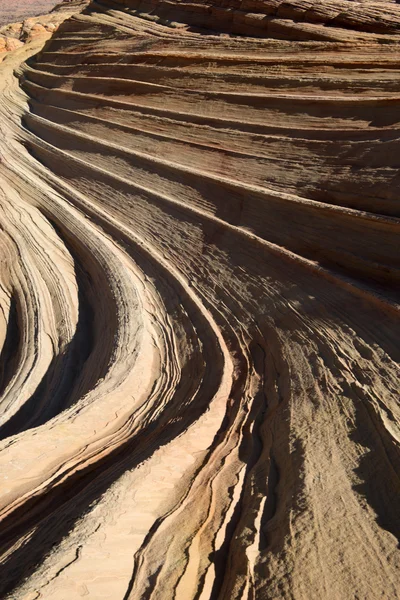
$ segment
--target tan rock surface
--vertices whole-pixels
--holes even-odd
[[[399,383],[399,127],[400,117],[399,6],[389,2],[327,2],[260,0],[197,2],[102,0],[64,22],[46,45],[40,37],[9,53],[0,65],[0,500],[0,596],[8,599],[255,600],[261,599],[330,600],[399,598],[400,477]]]
[[[14,23],[8,23],[0,28],[0,60],[2,53],[9,52],[21,47],[22,43],[26,43],[36,38],[41,38],[43,43],[50,38],[64,20],[72,16],[74,13],[79,12],[88,5],[88,0],[65,0],[62,4],[56,6],[53,11],[49,14],[24,19],[22,22]]]
[[[43,15],[62,3],[65,8],[69,10],[73,4],[79,3],[80,0],[52,0],[1,0],[0,7],[0,26],[11,22],[20,21],[30,17],[35,17],[38,15]]]

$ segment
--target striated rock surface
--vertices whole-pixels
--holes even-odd
[[[0,67],[0,437],[0,597],[9,599],[240,600],[268,599],[327,600],[398,598],[400,565],[399,296],[400,7],[390,2],[231,0],[211,2],[100,0],[64,22],[46,45],[39,38],[8,54]]]

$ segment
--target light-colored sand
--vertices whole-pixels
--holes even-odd
[[[0,512],[0,597],[16,600],[116,599],[133,600],[332,600],[399,599],[400,474],[399,383],[399,133],[400,111],[399,6],[388,2],[282,2],[254,0],[205,3],[102,0],[62,24],[49,43],[40,37],[7,54],[0,66]]]

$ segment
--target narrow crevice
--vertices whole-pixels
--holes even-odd
[[[280,475],[277,463],[273,455],[272,449],[271,449],[269,461],[269,467],[267,491],[266,499],[260,525],[259,552],[261,552],[265,550],[269,544],[267,529],[268,524],[276,513],[278,500],[277,487],[280,480]]]
[[[18,315],[18,306],[17,301],[14,295],[11,295],[8,318],[6,334],[3,346],[0,355],[0,396],[4,393],[14,374],[20,353],[21,340],[21,336]]]

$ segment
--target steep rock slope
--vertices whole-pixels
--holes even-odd
[[[398,384],[399,334],[399,36],[400,8],[388,2],[283,2],[264,0],[198,2],[145,2],[101,0],[65,22],[38,55],[39,42],[10,54],[1,67],[0,167],[1,189],[1,452],[1,595],[9,598],[252,599],[257,598],[334,599],[399,598],[400,473]]]

